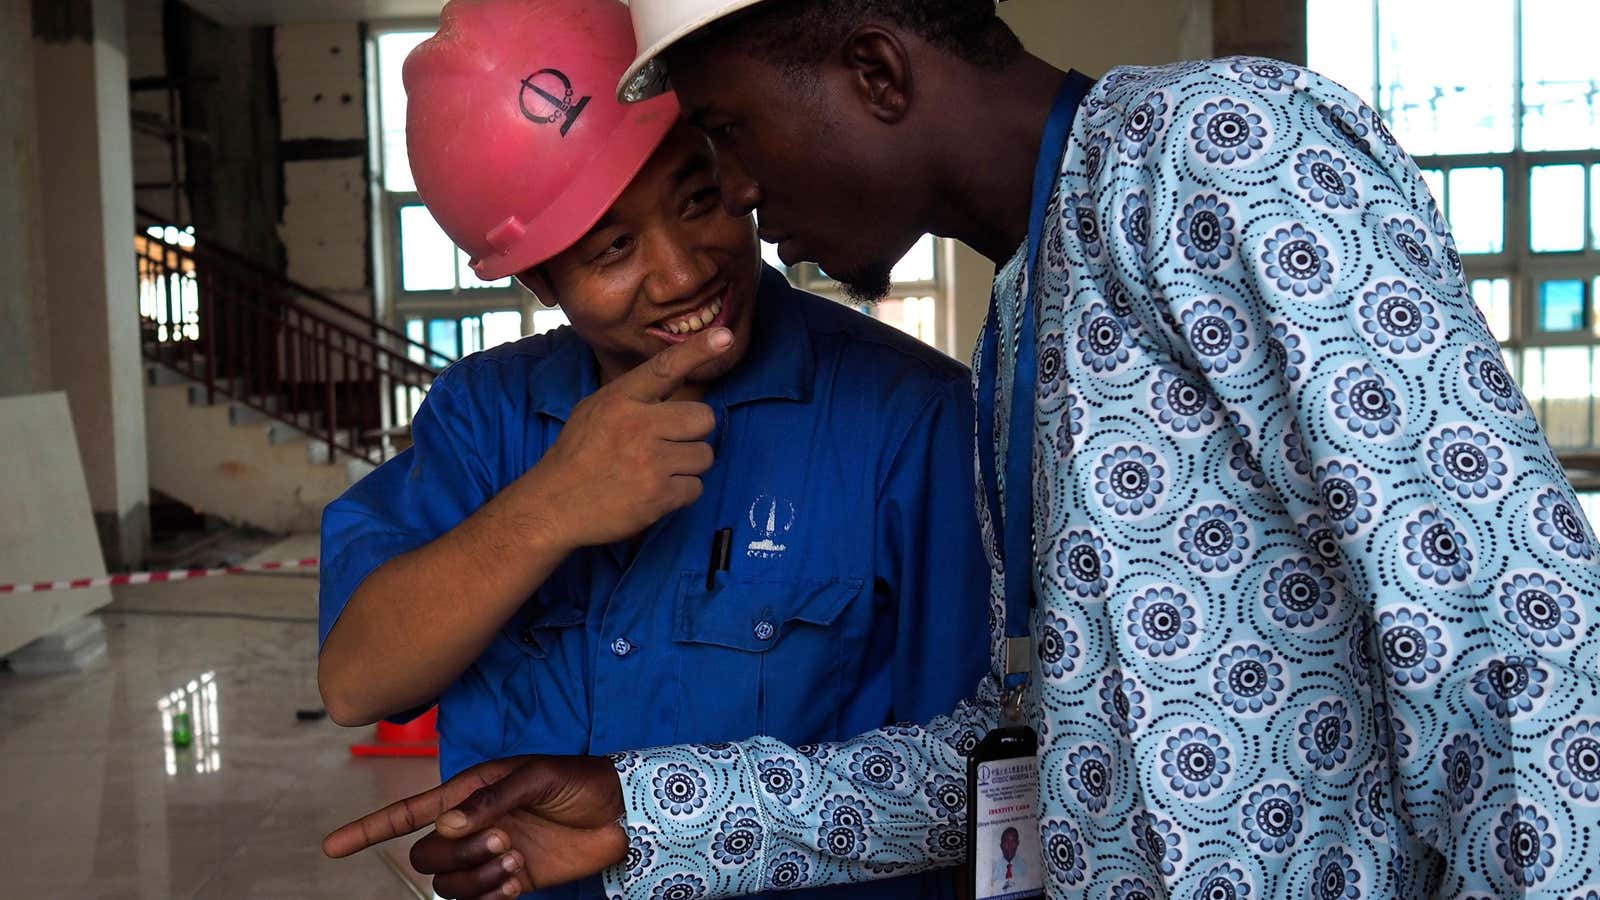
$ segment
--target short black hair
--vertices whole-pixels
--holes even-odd
[[[1017,838],[1020,841],[1020,834],[1017,828],[1013,827],[1007,827],[1001,835],[1002,842],[1008,836]]]
[[[1009,26],[997,14],[995,0],[767,0],[715,23],[694,36],[690,44],[706,40],[732,40],[735,44],[786,69],[795,70],[812,66],[838,47],[853,30],[874,19],[891,23],[911,31],[930,44],[952,53],[972,65],[988,69],[1002,69],[1023,54],[1023,45]]]

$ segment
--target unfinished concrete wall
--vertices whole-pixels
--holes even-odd
[[[176,128],[182,119],[182,97],[170,97],[158,84],[168,78],[165,37],[166,0],[127,0],[128,69],[131,83],[130,106],[134,124],[132,142],[136,206],[153,214],[167,224],[190,224],[189,200],[182,188],[184,173],[180,142],[174,140]],[[170,186],[175,176],[179,183],[177,192]]]
[[[276,229],[283,207],[281,171],[277,160],[280,126],[272,48],[274,31],[266,27],[221,27],[176,0],[167,0],[165,44],[169,75],[183,81],[181,118],[186,134],[184,153],[189,198],[198,241],[215,241],[276,272],[282,272],[284,251]]]
[[[275,53],[283,131],[279,150],[284,175],[285,205],[279,233],[287,255],[288,277],[331,296],[353,310],[370,315],[373,307],[370,267],[367,162],[367,123],[363,28],[355,23],[283,26],[275,29]]]

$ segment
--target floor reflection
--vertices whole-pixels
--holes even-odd
[[[209,671],[158,699],[157,706],[161,718],[165,768],[168,776],[177,776],[181,762],[186,770],[191,765],[197,774],[211,774],[221,770],[218,687],[214,672]]]

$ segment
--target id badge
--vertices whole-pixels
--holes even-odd
[[[1042,846],[1039,830],[1039,807],[1037,738],[1031,727],[1013,726],[992,730],[968,757],[967,789],[968,803],[967,830],[969,853],[967,880],[974,900],[1024,900],[1043,897],[1044,879]]]

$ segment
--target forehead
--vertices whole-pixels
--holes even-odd
[[[670,132],[644,166],[628,185],[610,209],[613,216],[628,209],[655,205],[675,195],[676,191],[696,175],[709,173],[712,168],[712,153],[704,136],[681,122]]]
[[[705,39],[671,50],[664,61],[670,83],[680,100],[686,119],[693,121],[698,113],[755,105],[782,98],[784,81],[778,68],[736,48],[727,40]]]

